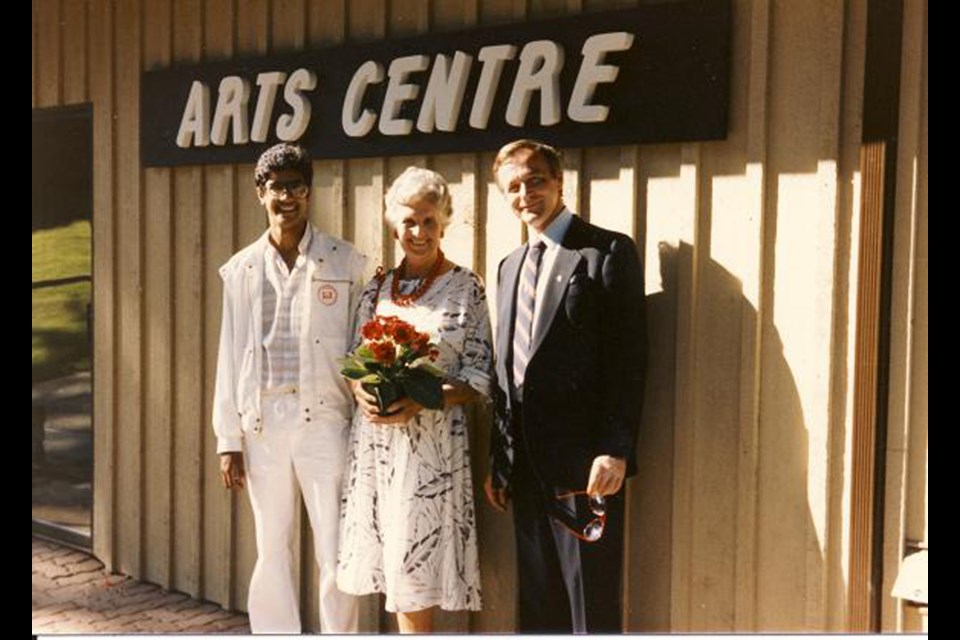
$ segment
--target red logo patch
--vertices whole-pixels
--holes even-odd
[[[326,284],[319,287],[317,294],[318,300],[325,305],[330,306],[336,304],[338,297],[338,293],[335,287],[329,284]]]

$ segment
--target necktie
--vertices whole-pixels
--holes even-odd
[[[533,325],[537,280],[543,252],[545,245],[543,240],[529,246],[523,263],[519,280],[516,315],[513,342],[513,380],[515,388],[519,389],[523,385],[525,371],[529,360],[533,334]]]

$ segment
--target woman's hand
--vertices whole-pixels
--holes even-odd
[[[362,384],[354,379],[350,384],[358,405],[358,408],[369,422],[375,424],[389,424],[404,423],[419,413],[424,408],[410,398],[403,398],[391,404],[388,408],[389,415],[385,416],[379,415],[379,406],[376,397],[363,389]]]
[[[382,416],[378,414],[377,408],[375,402],[371,413],[364,408],[364,414],[368,421],[374,424],[388,424],[405,423],[422,411],[424,407],[409,397],[405,397],[394,402],[386,408],[388,415]]]
[[[409,397],[401,398],[390,405],[387,409],[388,415],[384,416],[380,415],[376,397],[364,390],[361,383],[353,379],[351,386],[359,408],[368,421],[374,424],[389,424],[404,423],[414,417],[422,411],[424,407]],[[448,380],[443,383],[444,401],[445,407],[461,404],[465,404],[476,400],[479,395],[474,389],[464,382],[457,380]]]
[[[474,401],[481,395],[466,383],[457,379],[446,379],[443,384],[444,402],[444,407],[450,407],[456,405],[467,404]]]
[[[354,396],[357,402],[358,408],[365,416],[369,418],[371,414],[375,415],[379,411],[376,397],[364,390],[361,383],[355,380],[351,380],[350,385]]]

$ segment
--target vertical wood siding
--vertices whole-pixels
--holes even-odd
[[[858,228],[857,173],[865,1],[734,0],[729,137],[721,142],[566,149],[565,199],[584,219],[634,236],[646,268],[650,373],[638,450],[640,474],[628,484],[627,564],[623,573],[626,627],[636,631],[844,630],[848,535],[852,314]],[[35,108],[93,102],[95,374],[94,550],[110,568],[242,610],[256,553],[248,498],[221,490],[210,419],[221,299],[218,265],[264,230],[264,213],[254,198],[252,166],[145,168],[139,162],[139,81],[144,69],[562,16],[637,4],[596,0],[380,0],[311,2],[307,0],[34,0],[32,16],[32,103]],[[926,528],[927,168],[926,2],[906,0],[893,313],[885,568],[889,588],[904,537],[924,537]],[[386,267],[397,263],[400,251],[382,217],[384,190],[408,164],[425,165],[443,173],[451,183],[456,215],[443,243],[446,254],[485,278],[493,310],[497,264],[524,236],[494,185],[490,153],[317,161],[310,217],[322,231],[346,238]],[[472,436],[485,606],[483,612],[442,614],[437,622],[446,631],[512,631],[515,579],[511,516],[496,513],[482,502],[490,411],[478,408]],[[298,561],[305,621],[317,630],[317,573],[304,513]],[[917,618],[889,598],[884,607],[884,630],[917,629]],[[391,628],[376,596],[362,604],[366,630]]]
[[[883,628],[907,632],[927,631],[916,610],[889,596],[908,540],[928,541],[928,404],[927,389],[928,349],[928,258],[927,201],[928,183],[927,148],[928,126],[928,32],[927,3],[913,0],[904,3],[903,38],[906,52],[901,69],[900,143],[898,153],[897,196],[894,237],[893,311],[891,320],[890,413],[887,452],[884,535]]]
[[[173,354],[174,318],[173,259],[174,255],[172,169],[166,168],[158,171],[145,171],[143,190],[145,237],[149,239],[144,248],[145,271],[144,302],[146,308],[144,333],[146,362],[150,363],[145,378],[144,440],[145,444],[143,521],[145,538],[144,576],[150,581],[168,588],[173,585],[173,546],[174,499],[173,413],[174,383]],[[171,63],[173,56],[172,0],[146,3],[142,20],[151,27],[143,33],[143,57],[145,69],[164,68]],[[152,269],[150,265],[163,265]]]

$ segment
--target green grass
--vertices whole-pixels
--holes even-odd
[[[81,220],[65,226],[33,232],[32,242],[33,272],[33,282],[91,274],[91,230],[89,221]]]
[[[50,379],[78,371],[89,370],[91,364],[87,335],[86,311],[91,298],[91,285],[89,281],[33,289],[32,301],[32,376],[34,382]],[[33,232],[33,259],[32,268],[34,286],[39,282],[91,274],[90,225],[88,221],[78,221],[66,226]]]

